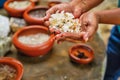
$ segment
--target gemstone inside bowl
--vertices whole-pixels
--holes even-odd
[[[87,64],[91,62],[92,61],[94,57],[94,53],[93,49],[89,46],[85,44],[78,44],[76,45],[71,47],[69,51],[69,55],[71,59],[72,60],[77,63],[83,64]]]

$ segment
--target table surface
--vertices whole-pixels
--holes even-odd
[[[85,65],[81,64],[76,64],[70,61],[70,59],[68,55],[68,49],[76,43],[64,42],[61,44],[56,44],[56,41],[52,49],[46,56],[42,57],[32,57],[26,56],[16,51],[13,46],[13,51],[6,55],[7,56],[15,58],[20,61],[21,61],[24,67],[24,72],[22,80],[101,80],[102,65],[105,54],[105,46],[102,39],[101,38],[98,34],[95,34],[94,38],[90,42],[86,43],[91,46],[94,50],[95,56],[94,61],[89,64]]]
[[[102,68],[102,63],[104,58],[105,52],[105,46],[102,40],[98,34],[96,34],[93,40],[87,43],[90,46],[94,49],[95,57],[93,61],[89,64],[85,65],[81,64],[78,64],[71,62],[68,54],[68,51],[71,46],[76,45],[75,43],[65,42],[61,43],[63,44],[57,44],[56,41],[52,49],[46,56],[40,57],[32,57],[26,56],[16,51],[10,53],[5,56],[7,56],[15,58],[20,61],[21,61],[24,67],[24,74],[22,80],[100,80],[102,75],[101,76]]]

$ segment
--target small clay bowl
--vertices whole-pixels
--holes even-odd
[[[46,13],[46,12],[48,9],[48,7],[42,6],[38,6],[33,8],[32,8],[26,11],[25,10],[24,17],[24,18],[28,24],[39,25],[43,25],[44,23],[43,17],[45,17]]]
[[[12,41],[16,48],[21,52],[28,56],[35,57],[43,56],[49,52],[53,46],[54,42],[54,34],[49,34],[49,32],[48,28],[47,28],[44,26],[34,25],[30,25],[32,26],[27,26],[22,28],[16,32],[13,36],[13,37]],[[41,41],[43,42],[39,43],[41,40],[37,38],[38,39],[32,38],[34,37],[30,38],[29,39],[28,41],[25,42],[25,43],[21,42],[20,39],[20,37],[25,36],[27,36],[27,40],[28,38],[30,35],[34,35],[34,36],[36,35],[37,37],[39,33],[40,35],[41,33],[49,36],[46,40],[46,38],[43,40]],[[30,40],[36,40],[33,42],[31,42],[33,41],[29,42],[30,41]],[[31,43],[29,44],[25,44],[27,43],[26,42],[28,43],[28,42]],[[41,35],[38,37],[43,36]],[[42,40],[43,38],[43,37],[41,38]],[[34,42],[36,43],[34,44],[33,44]]]
[[[72,46],[69,50],[69,56],[71,59],[73,61],[80,64],[86,64],[90,63],[93,59],[94,57],[94,53],[93,49],[89,46],[85,44],[79,44]]]
[[[0,64],[4,65],[8,65],[10,67],[15,69],[17,73],[16,74],[15,80],[21,80],[21,79],[23,75],[23,70],[24,72],[23,66],[21,62],[11,57],[1,57],[0,60]]]
[[[33,2],[37,3],[37,2],[41,0],[30,0]]]
[[[24,12],[26,12],[24,11],[35,6],[35,3],[31,1],[30,2],[31,4],[27,7],[22,9],[18,9],[9,7],[9,4],[15,1],[21,1],[21,0],[6,0],[6,2],[4,4],[4,9],[8,12],[10,16],[15,17],[22,17]],[[22,1],[26,1],[27,0],[23,0]]]
[[[49,0],[48,3],[49,8],[50,8],[58,4],[63,3],[59,0]]]

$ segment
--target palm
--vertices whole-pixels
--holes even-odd
[[[83,37],[86,38],[86,37],[89,38],[93,37],[93,36],[95,33],[98,27],[98,18],[95,14],[91,13],[87,13],[83,14],[80,18],[81,24],[83,26],[81,26],[83,31],[87,34]]]

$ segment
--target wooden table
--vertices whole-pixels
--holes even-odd
[[[42,57],[29,57],[22,54],[18,52],[13,48],[13,51],[6,55],[7,56],[15,58],[22,62],[22,63],[24,66],[24,74],[22,80],[100,80],[101,78],[101,74],[102,64],[105,54],[105,46],[102,40],[98,34],[96,34],[93,39],[93,40],[88,43],[86,43],[92,47],[93,47],[95,53],[95,57],[93,62],[89,64],[85,65],[72,63],[69,58],[68,53],[68,49],[72,46],[76,44],[68,42],[64,42],[61,44],[56,44],[56,41],[51,51],[46,56]]]
[[[70,59],[68,55],[68,49],[72,46],[76,44],[68,42],[64,42],[61,44],[56,44],[56,41],[51,51],[46,56],[42,57],[29,57],[24,55],[20,53],[17,53],[16,51],[9,54],[7,56],[15,58],[22,62],[24,66],[24,72],[23,79],[21,80],[99,80],[101,79],[101,75],[102,63],[104,58],[105,52],[105,48],[104,44],[102,40],[98,34],[96,34],[94,38],[91,42],[87,43],[89,45],[92,47],[93,47],[95,53],[95,57],[93,62],[89,64],[85,65],[80,64],[76,64],[70,61]]]

